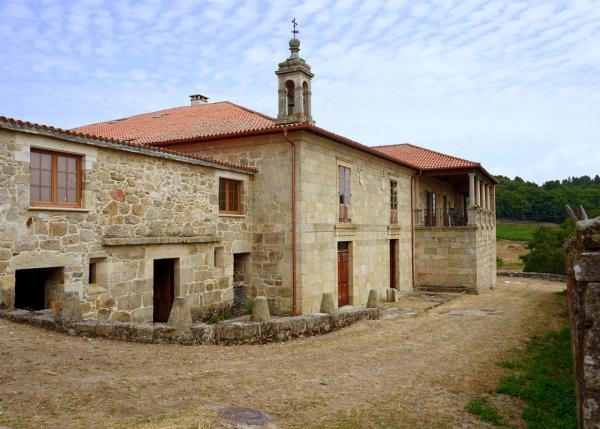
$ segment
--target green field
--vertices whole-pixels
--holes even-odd
[[[506,224],[498,223],[496,226],[496,235],[497,239],[509,240],[518,241],[531,241],[533,234],[541,225],[533,224]]]

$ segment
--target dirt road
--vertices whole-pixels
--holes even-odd
[[[499,278],[496,290],[476,296],[462,296],[414,318],[363,322],[327,335],[262,346],[200,346],[148,345],[69,337],[0,319],[0,425],[21,428],[221,428],[237,426],[219,416],[219,410],[229,405],[256,408],[272,416],[274,420],[266,426],[279,428],[298,427],[486,427],[463,409],[473,397],[493,390],[503,370],[494,364],[532,336],[559,327],[564,298],[554,293],[565,288],[563,284],[530,279]],[[496,314],[475,311],[460,313],[465,310],[495,310]]]

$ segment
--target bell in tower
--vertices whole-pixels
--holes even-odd
[[[279,68],[275,73],[278,77],[278,114],[276,124],[282,124],[308,122],[313,123],[311,113],[311,81],[314,76],[305,60],[299,57],[300,42],[295,36],[299,32],[296,28],[297,24],[295,17],[292,21],[293,27],[293,38],[289,41],[290,57],[283,62],[279,63]]]

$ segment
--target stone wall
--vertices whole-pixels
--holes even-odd
[[[577,400],[577,415],[580,428],[597,428],[600,424],[600,217],[590,220],[583,220],[576,223],[577,228],[576,237],[569,242],[566,252],[566,263],[568,294],[572,340],[574,359]]]
[[[251,234],[246,216],[220,216],[218,209],[218,178],[223,176],[243,181],[246,189],[250,186],[249,175],[159,153],[120,150],[119,145],[102,144],[80,140],[60,139],[39,134],[0,129],[0,164],[2,168],[0,194],[0,299],[6,308],[14,305],[16,271],[43,268],[55,268],[62,273],[63,282],[53,294],[59,297],[62,292],[77,292],[82,300],[83,317],[127,321],[152,321],[153,293],[153,260],[173,258],[175,266],[175,296],[189,297],[190,305],[200,307],[231,305],[233,298],[233,249],[248,248]],[[30,147],[81,154],[83,158],[83,203],[81,209],[65,209],[29,207],[29,153]],[[217,265],[214,255],[220,251],[224,256]],[[89,276],[93,271],[96,282],[90,282]]]
[[[235,320],[221,322],[216,324],[195,323],[189,332],[182,333],[173,326],[161,323],[113,322],[98,320],[88,320],[64,323],[56,320],[53,310],[33,312],[22,310],[0,310],[0,317],[20,323],[26,323],[42,328],[84,337],[100,337],[115,340],[148,343],[165,343],[191,345],[205,345],[212,344],[225,345],[258,344],[286,341],[294,338],[321,335],[340,329],[362,320],[377,320],[381,318],[378,308],[348,308],[333,314],[320,313],[294,317],[278,317],[266,322],[239,321]]]
[[[337,303],[338,287],[337,242],[349,241],[350,305],[361,306],[366,305],[370,290],[377,290],[379,299],[384,299],[390,284],[390,240],[397,240],[396,261],[396,287],[401,291],[412,291],[411,210],[410,191],[412,170],[344,145],[335,143],[304,132],[299,138],[300,177],[298,230],[301,249],[299,295],[303,312],[314,312],[319,310],[323,293],[331,293]],[[338,164],[349,168],[351,181],[350,222],[339,222],[338,182]],[[396,180],[398,184],[398,224],[391,224],[390,197],[390,179]]]
[[[370,289],[378,289],[380,298],[385,296],[385,289],[389,287],[389,239],[398,239],[398,285],[401,290],[412,290],[412,279],[410,213],[410,170],[366,153],[303,131],[294,131],[287,136],[296,144],[297,214],[297,312],[303,314],[318,311],[323,292],[332,292],[337,296],[337,241],[351,241],[352,274],[351,304],[365,305]],[[250,271],[247,275],[251,297],[257,294],[268,296],[271,312],[275,314],[289,314],[291,309],[292,285],[291,220],[291,169],[292,147],[281,134],[178,145],[178,151],[208,153],[223,161],[241,163],[258,168],[260,172],[253,179],[253,192],[250,200],[252,215],[252,247]],[[337,167],[339,162],[345,163],[352,169],[352,223],[341,225],[338,218]],[[396,178],[399,184],[400,224],[390,227],[389,178]]]
[[[431,289],[466,290],[473,292],[495,287],[496,271],[495,225],[471,225],[462,227],[415,227],[415,256],[416,288]]]
[[[251,235],[251,249],[243,278],[247,291],[247,300],[259,295],[268,297],[271,315],[291,314],[292,305],[291,200],[291,147],[280,134],[266,136],[231,139],[227,141],[195,143],[178,145],[177,151],[205,154],[230,163],[239,163],[260,169],[258,174],[253,176],[251,192],[247,197],[248,204],[249,224]]]

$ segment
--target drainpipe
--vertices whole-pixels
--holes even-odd
[[[411,206],[410,204],[411,212],[411,239],[412,253],[411,257],[412,267],[412,282],[413,290],[416,290],[416,277],[415,270],[416,272],[415,249],[415,226],[414,203],[414,198],[415,176],[411,176],[411,191],[410,189],[411,197]],[[422,171],[420,169],[417,174],[418,176],[422,175]]]
[[[291,167],[292,173],[291,182],[292,180],[291,189],[291,200],[292,218],[292,316],[296,316],[297,309],[296,302],[296,297],[297,293],[296,288],[296,147],[294,142],[287,137],[287,128],[283,128],[283,139],[290,144],[292,149],[291,160]]]

